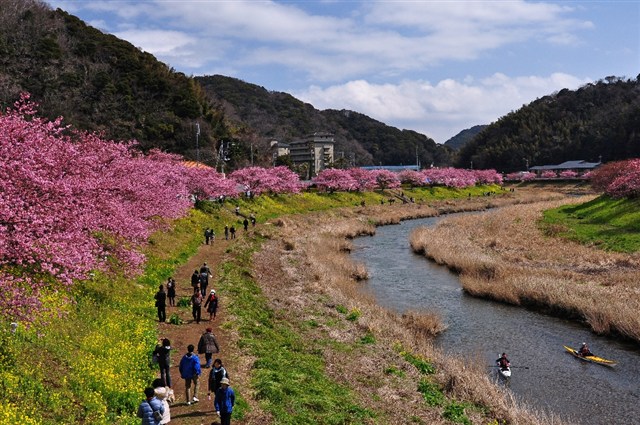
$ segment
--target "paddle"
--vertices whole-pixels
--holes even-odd
[[[530,369],[529,367],[523,366],[508,366],[511,368],[515,368]],[[496,367],[502,367],[498,365],[494,366],[486,366],[491,368]]]

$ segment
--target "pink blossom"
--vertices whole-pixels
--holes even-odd
[[[99,135],[73,131],[62,125],[61,118],[50,122],[36,116],[36,107],[25,94],[13,107],[0,115],[0,312],[4,317],[28,320],[30,311],[44,308],[38,301],[41,288],[66,289],[76,280],[86,278],[92,269],[107,269],[107,262],[114,261],[126,272],[135,273],[145,259],[140,250],[152,232],[157,230],[165,218],[173,219],[183,216],[191,206],[190,195],[195,192],[210,193],[228,193],[231,185],[214,172],[200,173],[189,171],[182,165],[180,157],[156,151],[145,156],[137,150],[134,142],[117,143],[102,139]]]
[[[358,186],[357,181],[353,178],[348,170],[338,169],[323,169],[317,176],[312,179],[312,183],[316,185],[319,189],[332,192],[335,191],[349,191],[356,190]]]

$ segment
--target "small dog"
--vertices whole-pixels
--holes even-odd
[[[173,404],[175,401],[175,397],[173,389],[167,387],[167,395],[166,400],[168,403],[169,404]]]

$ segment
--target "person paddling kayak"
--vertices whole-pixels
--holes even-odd
[[[506,353],[502,353],[501,357],[496,360],[496,364],[502,369],[500,370],[507,370],[510,366],[510,362],[506,355]]]
[[[577,350],[577,354],[583,357],[589,356],[593,356],[594,355],[590,350],[586,342],[583,342],[579,350]]]

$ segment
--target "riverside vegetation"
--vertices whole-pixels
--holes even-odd
[[[398,318],[357,294],[357,280],[366,276],[366,270],[348,260],[349,241],[343,238],[374,231],[374,226],[409,218],[467,209],[480,209],[521,200],[506,191],[502,197],[479,197],[488,187],[461,190],[441,188],[407,189],[405,194],[417,200],[415,204],[384,206],[376,204],[390,195],[377,192],[262,196],[249,200],[234,200],[231,207],[205,203],[167,230],[154,234],[147,249],[144,273],[135,282],[114,272],[100,273],[81,283],[72,294],[72,303],[54,293],[44,302],[58,306],[61,313],[36,322],[32,327],[0,332],[0,379],[4,396],[0,406],[0,424],[52,424],[56,423],[137,424],[134,413],[143,389],[156,372],[147,365],[158,334],[152,298],[155,289],[200,247],[202,227],[214,227],[219,235],[223,225],[237,219],[231,209],[237,204],[244,211],[255,211],[260,223],[253,238],[240,238],[229,251],[229,259],[222,266],[218,286],[228,298],[223,326],[230,333],[229,350],[245,367],[235,373],[251,376],[234,382],[247,383],[236,388],[245,405],[238,413],[261,412],[262,423],[385,423],[396,418],[404,423],[447,423],[448,419],[461,423],[558,423],[516,407],[509,394],[491,384],[484,372],[437,353],[425,337],[442,330],[437,317],[413,312]],[[360,207],[362,201],[373,207]],[[262,224],[269,219],[276,225]],[[311,211],[324,212],[299,215]]]
[[[556,315],[585,322],[595,333],[619,335],[640,343],[640,320],[637,314],[640,304],[638,276],[640,271],[640,265],[637,199],[612,199],[606,196],[598,197],[580,197],[567,201],[511,206],[485,215],[448,218],[432,229],[420,228],[411,235],[413,251],[426,253],[427,257],[458,272],[464,289],[470,294],[517,305],[531,306]]]

